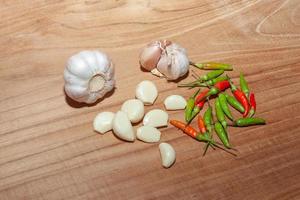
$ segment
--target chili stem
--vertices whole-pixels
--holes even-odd
[[[210,145],[208,142],[204,147],[203,157],[204,155],[205,157],[206,151],[207,153],[208,148]]]
[[[227,149],[226,149],[221,146],[214,144],[214,146],[225,151],[226,152],[234,156],[236,156],[238,155],[232,152]],[[234,148],[233,150],[235,150]],[[231,149],[232,149],[232,148],[231,147]]]

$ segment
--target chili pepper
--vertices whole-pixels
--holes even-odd
[[[227,64],[220,63],[210,62],[207,62],[203,63],[189,63],[192,65],[200,69],[207,70],[220,69],[224,70],[229,71],[233,70],[233,67],[231,65]]]
[[[197,132],[193,127],[180,121],[176,120],[170,120],[170,124],[171,124],[175,127],[181,130],[186,134],[200,141],[210,142],[215,145],[215,142],[211,139],[207,137],[207,136]]]
[[[224,72],[224,70],[216,70],[209,72],[206,74],[200,77],[198,80],[204,82],[202,81],[207,81],[215,78],[223,74]]]
[[[206,98],[210,96],[218,94],[220,92],[225,90],[230,87],[230,83],[226,80],[225,81],[217,82],[213,87],[208,90],[206,90],[199,94],[196,98],[196,103],[202,101]]]
[[[228,80],[228,77],[226,76],[219,76],[219,77],[212,79],[202,83],[198,81],[194,81],[189,83],[179,84],[178,83],[178,87],[205,87],[212,86],[217,83],[225,80]]]
[[[228,80],[223,80],[225,81],[218,82],[213,86],[219,90],[219,91],[223,91],[229,88],[230,88],[230,84]]]
[[[212,130],[212,109],[213,108],[209,107],[208,108],[205,112],[203,117],[204,123],[208,132],[211,132]]]
[[[185,120],[186,122],[190,121],[194,107],[195,107],[195,96],[199,93],[200,89],[196,91],[192,97],[191,97],[187,100],[187,104],[185,110]]]
[[[248,84],[244,77],[243,73],[240,73],[240,85],[242,92],[247,96],[245,97],[249,98],[249,89]]]
[[[246,117],[248,114],[250,108],[248,102],[246,95],[241,91],[238,89],[236,87],[232,82],[229,78],[229,80],[231,88],[231,90],[236,99],[241,103],[245,110],[244,114],[243,112],[243,117]]]
[[[200,102],[194,106],[191,116],[188,122],[189,123],[195,118],[202,109],[204,107],[205,101],[201,101],[203,102]]]
[[[246,112],[245,111],[244,107],[237,101],[234,97],[227,94],[225,94],[227,100],[230,105],[237,110],[242,113]]]
[[[215,103],[215,107],[216,115],[218,120],[222,125],[226,130],[227,124],[227,122],[226,122],[224,113],[221,107],[220,101],[219,98],[216,98]]]
[[[196,138],[196,137],[198,133],[193,127],[187,124],[186,124],[183,122],[176,120],[170,120],[170,124],[171,124],[175,127],[181,130],[188,135],[194,138]]]
[[[198,127],[200,131],[202,134],[206,133],[206,131],[207,131],[205,126],[204,121],[201,115],[198,115],[198,120],[197,121]]]
[[[250,96],[250,100],[249,98],[250,104],[250,106],[249,117],[253,117],[254,113],[255,115],[256,107],[256,102],[254,93],[251,93]]]
[[[206,98],[207,94],[210,90],[208,89],[203,90],[201,93],[198,94],[195,100],[196,105],[197,104],[202,101]]]
[[[254,125],[264,125],[266,123],[264,119],[260,118],[239,118],[241,119],[237,119],[234,123],[233,125],[238,127],[242,127]]]
[[[225,94],[221,93],[219,95],[219,101],[222,109],[225,115],[232,121],[233,119],[233,117],[229,108],[227,100]]]
[[[219,122],[216,122],[214,126],[215,128],[215,130],[218,136],[225,147],[230,149],[231,147],[231,146],[228,139],[226,131],[223,127]]]

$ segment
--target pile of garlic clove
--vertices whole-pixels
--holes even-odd
[[[157,88],[153,82],[146,80],[139,83],[136,88],[136,99],[130,99],[125,101],[122,105],[120,110],[115,113],[111,112],[100,112],[94,119],[93,124],[94,130],[102,134],[106,133],[112,130],[115,136],[116,136],[122,140],[129,142],[133,142],[137,139],[146,143],[156,143],[160,141],[161,133],[158,128],[165,127],[168,125],[168,114],[166,111],[159,109],[152,109],[145,114],[144,105],[153,105],[158,96],[158,92]],[[163,167],[168,168],[172,166],[176,159],[176,154],[174,149],[169,143],[160,143],[159,148]],[[171,95],[165,99],[164,103],[166,110],[177,110],[184,109],[186,105],[186,100],[182,96],[176,95]],[[142,126],[138,127],[135,133],[133,125],[134,125],[142,121]]]

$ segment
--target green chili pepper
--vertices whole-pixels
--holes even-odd
[[[195,106],[195,98],[198,93],[199,93],[200,89],[198,89],[194,94],[194,95],[187,100],[187,104],[185,110],[185,121],[188,122],[190,121],[192,116],[193,110]]]
[[[212,86],[219,82],[223,81],[228,80],[228,77],[226,76],[219,76],[219,77],[212,79],[202,83],[203,82],[197,81],[199,80],[188,83],[178,84],[178,87],[205,87]]]
[[[218,77],[213,79],[205,82],[204,84],[203,82],[203,86],[205,83],[206,87],[207,85],[212,86],[219,82],[223,81],[228,80],[228,77],[226,76],[220,76]]]
[[[189,98],[187,102],[187,104],[185,110],[185,121],[188,122],[190,120],[193,109],[195,105],[195,99],[191,98]]]
[[[242,127],[254,125],[262,125],[266,124],[265,120],[261,118],[239,118],[241,119],[237,119],[234,123],[234,126]]]
[[[222,93],[220,93],[219,96],[219,101],[222,109],[226,116],[232,121],[233,121],[233,117],[229,108],[226,96]]]
[[[226,130],[227,127],[227,122],[226,122],[224,113],[221,106],[219,98],[216,98],[215,102],[215,106],[216,114],[218,120]]]
[[[240,73],[240,86],[243,93],[245,94],[248,99],[249,97],[249,93],[250,93],[247,81],[245,79],[243,73]]]
[[[200,77],[199,80],[203,82],[203,81],[207,81],[215,78],[218,77],[224,73],[224,70],[216,70],[209,72],[206,74]]]
[[[209,107],[208,108],[205,112],[203,116],[203,120],[205,125],[208,132],[211,132],[212,130],[212,109],[213,108]]]
[[[192,111],[191,116],[187,122],[189,123],[198,115],[202,108],[201,108],[198,106],[194,106],[193,110]]]
[[[190,64],[200,69],[207,70],[213,70],[220,69],[224,70],[229,71],[233,70],[233,67],[229,64],[218,63],[212,62],[207,62],[203,63],[192,63]]]
[[[227,101],[230,105],[241,113],[244,113],[245,110],[244,107],[235,99],[236,98],[227,94],[225,94]]]
[[[219,122],[216,122],[214,126],[215,128],[215,130],[218,136],[223,144],[226,148],[231,148],[231,146],[228,139],[226,131],[223,127]]]

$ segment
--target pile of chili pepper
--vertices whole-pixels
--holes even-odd
[[[178,85],[178,87],[199,88],[187,101],[187,105],[185,109],[185,123],[177,120],[170,120],[170,123],[181,130],[188,135],[197,140],[206,143],[204,150],[204,156],[209,146],[215,149],[215,147],[220,148],[234,155],[236,155],[229,150],[235,150],[230,143],[227,127],[229,126],[240,127],[244,127],[256,125],[262,125],[266,123],[264,119],[260,118],[254,117],[256,110],[256,102],[254,93],[250,91],[248,84],[242,72],[239,77],[240,89],[236,86],[228,75],[224,75],[224,72],[233,70],[232,66],[228,64],[210,62],[208,63],[198,63],[200,64],[190,63],[198,69],[209,70],[213,70],[201,76],[195,76],[196,80],[192,82]],[[230,108],[233,108],[243,115],[235,119]],[[198,131],[189,124],[197,117],[197,123],[199,131]],[[200,113],[204,106],[206,102],[208,106],[202,117]],[[215,132],[221,142],[221,144],[214,140],[214,134]],[[228,94],[226,90],[231,89],[232,95]],[[214,107],[209,103],[214,99]],[[222,144],[225,148],[221,147]]]

